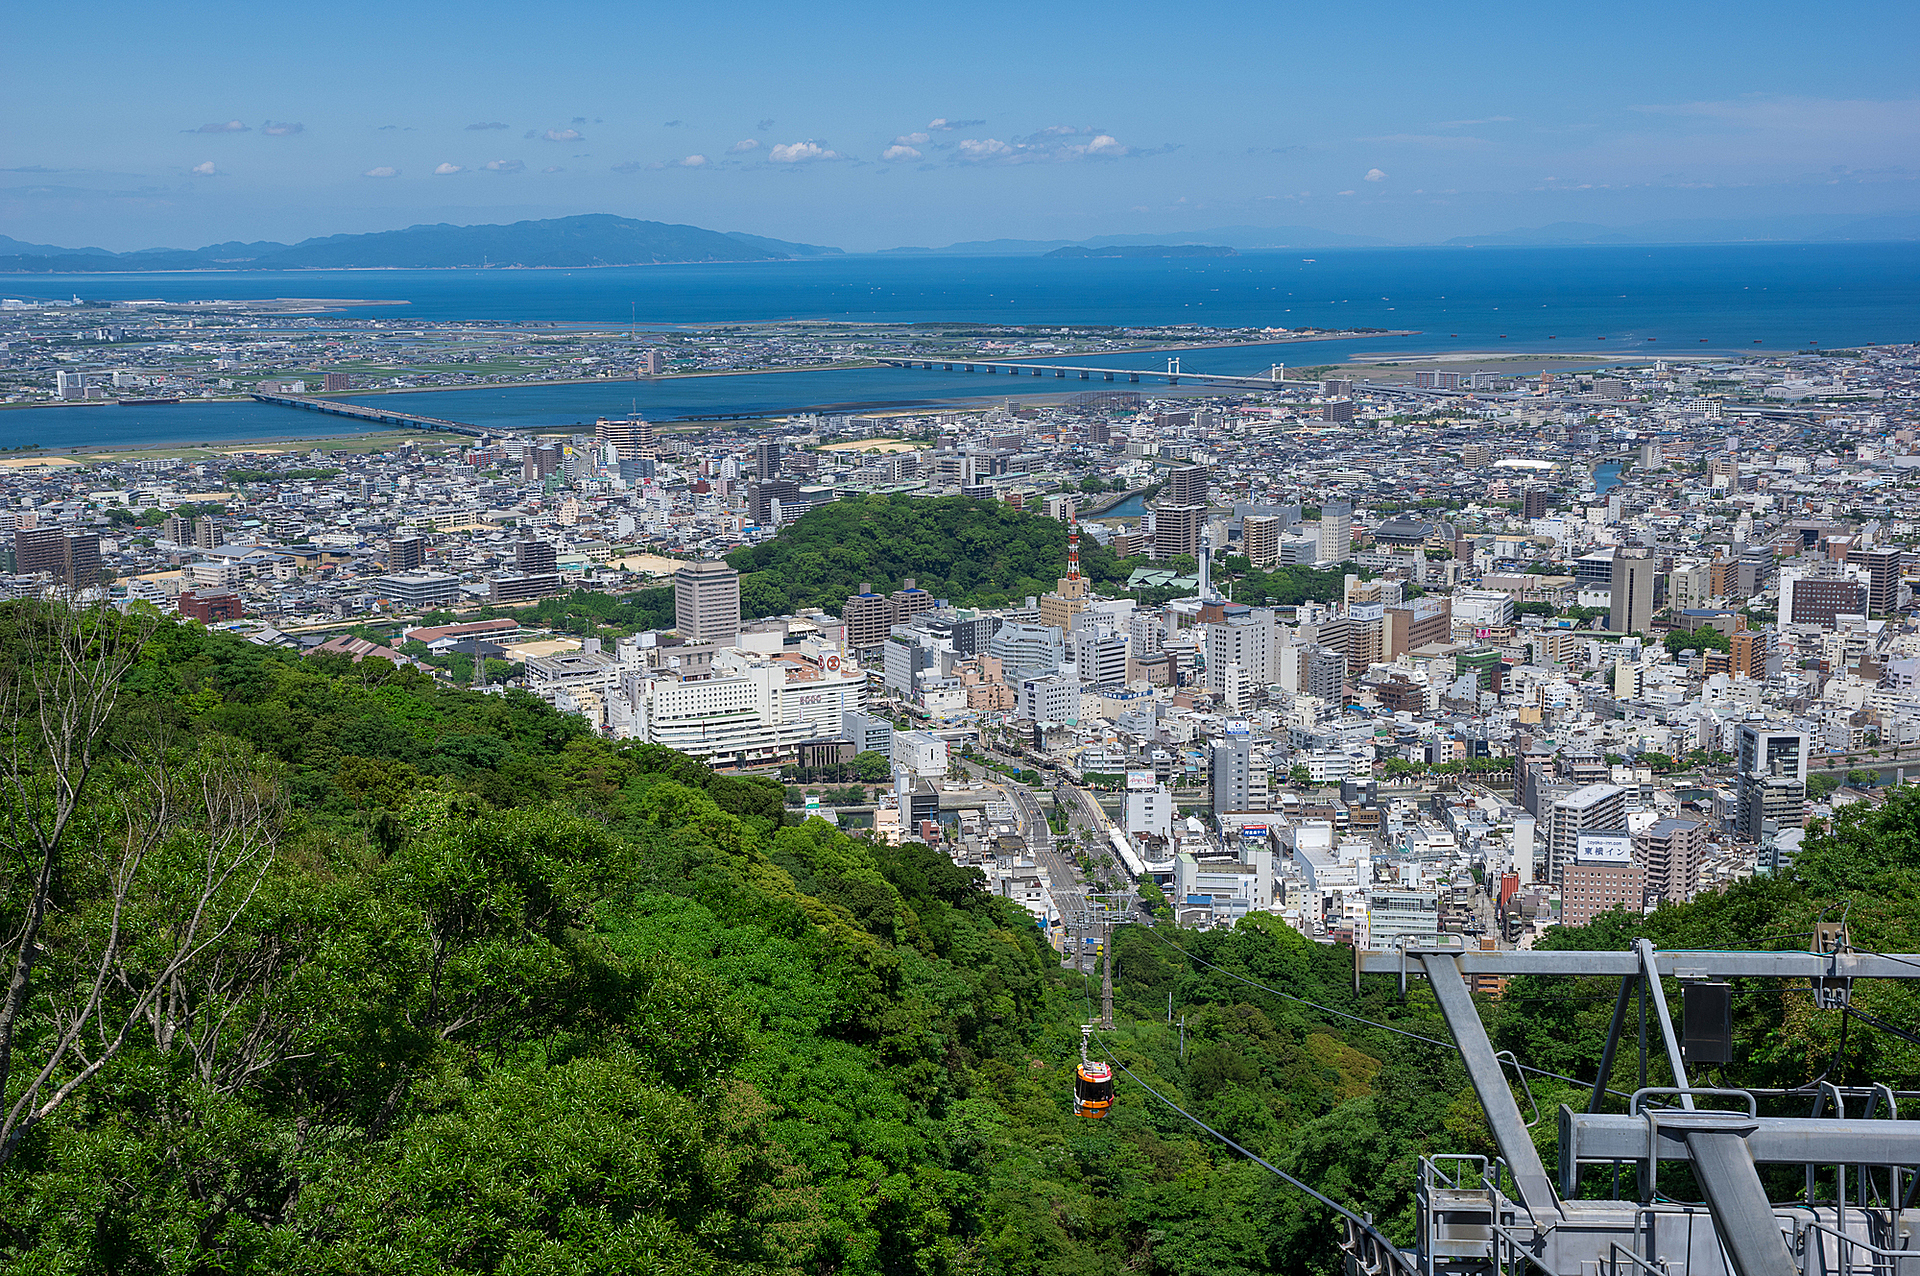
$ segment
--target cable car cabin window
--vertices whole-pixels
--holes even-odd
[[[1103,1063],[1083,1062],[1077,1068],[1075,1082],[1075,1110],[1077,1115],[1093,1118],[1104,1118],[1111,1110],[1114,1090],[1111,1066]]]

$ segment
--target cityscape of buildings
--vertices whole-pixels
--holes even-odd
[[[1036,404],[789,417],[750,426],[658,428],[636,417],[567,433],[177,456],[12,458],[0,473],[9,596],[64,591],[153,606],[275,646],[414,663],[435,677],[536,695],[609,736],[666,745],[725,767],[831,777],[878,753],[891,779],[835,814],[889,837],[932,837],[1050,923],[1070,922],[1085,867],[1057,856],[1008,773],[1029,769],[1098,795],[1096,850],[1160,885],[1180,921],[1207,926],[1270,910],[1312,937],[1377,948],[1450,930],[1506,946],[1616,907],[1640,911],[1790,863],[1809,821],[1881,796],[1889,776],[1920,761],[1920,641],[1911,588],[1920,571],[1920,349],[1882,346],[1861,351],[1635,364],[1513,377],[1418,371],[1417,400],[1343,376],[1272,391],[1173,398],[1112,389]],[[1010,606],[975,608],[904,579],[864,581],[836,608],[757,616],[726,554],[769,540],[817,505],[874,495],[999,501],[1069,525],[1070,552],[1056,587]],[[672,619],[627,634],[583,636],[541,627],[527,605],[579,589],[620,597],[672,585]],[[1132,564],[1125,580],[1090,580],[1079,551],[1097,544]]]

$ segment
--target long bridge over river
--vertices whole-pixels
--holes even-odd
[[[410,429],[460,434],[478,438],[501,436],[511,432],[497,429],[491,430],[469,423],[436,418],[342,401],[287,394],[254,392],[250,397],[258,402],[336,415],[371,423]]]

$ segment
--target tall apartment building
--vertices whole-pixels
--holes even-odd
[[[848,650],[857,654],[878,650],[889,635],[893,622],[893,604],[887,596],[874,592],[870,583],[863,583],[859,593],[849,597],[843,607],[842,618],[845,628],[845,640]]]
[[[413,572],[421,570],[424,565],[426,544],[424,538],[416,536],[396,538],[391,542],[387,558],[387,565],[390,572]]]
[[[1198,557],[1207,511],[1206,505],[1172,505],[1157,501],[1154,513],[1154,535],[1152,554],[1157,560],[1183,557]]]
[[[1276,515],[1248,515],[1242,521],[1242,551],[1253,567],[1263,569],[1278,565],[1280,561],[1281,519]]]
[[[902,588],[888,597],[892,610],[892,624],[909,623],[914,617],[933,609],[935,601],[930,592],[919,587],[913,578],[905,578],[902,583]]]
[[[344,392],[352,389],[352,379],[351,374],[340,372],[328,372],[324,374],[323,389],[327,392]]]
[[[515,543],[515,570],[524,574],[551,573],[556,570],[557,558],[555,547],[548,542],[532,539],[523,539]]]
[[[1700,820],[1670,817],[1658,821],[1636,839],[1635,854],[1646,870],[1646,891],[1656,901],[1683,902],[1692,898],[1700,890],[1700,872],[1708,844],[1706,824]]]
[[[1646,633],[1653,615],[1654,585],[1657,563],[1649,549],[1621,549],[1614,552],[1610,574],[1612,602],[1609,611],[1608,626],[1611,631],[1622,633]]]
[[[781,472],[783,448],[782,442],[777,439],[760,439],[754,443],[754,457],[755,477],[763,482],[778,477]]]
[[[1805,816],[1805,793],[1809,753],[1807,736],[1803,732],[1750,723],[1740,726],[1736,764],[1737,791],[1736,830],[1743,838],[1759,843],[1770,821],[1778,828],[1803,827]]]
[[[1902,563],[1903,551],[1896,547],[1855,546],[1848,550],[1847,562],[1865,568],[1868,574],[1868,617],[1873,618],[1886,618],[1896,612],[1903,571]]]
[[[1539,485],[1529,485],[1524,491],[1522,497],[1522,517],[1529,521],[1547,516],[1552,502],[1551,494],[1546,487]]]
[[[795,505],[800,493],[799,484],[793,480],[770,478],[748,485],[748,520],[757,526],[767,526],[773,521],[776,501],[781,507],[782,521],[791,521],[796,515]]]
[[[596,443],[614,446],[617,457],[621,460],[631,461],[652,457],[655,452],[656,439],[653,424],[643,418],[617,420],[599,417],[595,426]]]
[[[1228,737],[1213,744],[1210,753],[1210,776],[1212,807],[1216,815],[1239,811],[1263,811],[1270,808],[1270,783],[1265,767],[1255,764],[1250,737],[1242,735]]]
[[[739,633],[741,618],[739,573],[721,560],[703,560],[682,565],[674,573],[676,630],[686,642],[731,645]]]
[[[529,481],[543,480],[559,472],[564,458],[564,446],[556,441],[528,446],[523,455],[523,479]]]
[[[15,571],[22,575],[50,574],[58,585],[71,589],[83,589],[99,583],[101,561],[98,536],[90,533],[69,533],[56,525],[15,531]]]
[[[1340,564],[1352,559],[1352,507],[1350,501],[1326,501],[1322,506],[1319,527],[1319,561]]]
[[[1164,503],[1177,506],[1206,505],[1208,501],[1210,478],[1208,468],[1202,465],[1189,465],[1172,469],[1158,498]]]

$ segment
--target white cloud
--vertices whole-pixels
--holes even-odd
[[[929,134],[925,132],[916,132],[899,136],[894,139],[894,144],[900,146],[917,146],[926,144],[931,140]]]
[[[488,162],[484,167],[489,171],[503,173],[518,173],[525,169],[525,164],[519,160],[496,159]]]
[[[530,130],[524,135],[527,140],[544,140],[552,142],[567,142],[583,140],[584,135],[572,128],[566,129]]]
[[[979,119],[961,120],[952,120],[942,117],[933,120],[926,126],[929,131],[949,131],[978,126],[987,122]]]
[[[880,157],[883,161],[894,162],[922,159],[922,152],[910,146],[897,144],[884,150]]]
[[[217,171],[213,162],[209,160],[193,167],[190,171],[195,175],[204,176],[211,176],[216,175]]]
[[[1382,170],[1376,167],[1368,170],[1364,176],[1364,181],[1376,183],[1386,180],[1388,175]]]
[[[1346,190],[1344,191],[1337,192],[1337,195],[1342,196],[1351,196],[1357,193],[1353,190]]]
[[[1444,128],[1470,127],[1494,123],[1501,123],[1514,122],[1514,117],[1501,115],[1477,119],[1457,120],[1439,122],[1433,127]]]
[[[772,147],[768,156],[769,161],[779,163],[797,163],[816,160],[835,160],[843,158],[839,154],[812,141],[804,141],[788,144],[778,144]]]
[[[268,121],[263,124],[262,131],[265,136],[284,136],[298,134],[304,132],[304,124],[295,122],[278,122]]]
[[[691,168],[705,167],[708,163],[707,157],[700,154],[693,154],[685,157],[677,163],[680,167]]]
[[[761,145],[758,140],[749,138],[737,142],[727,149],[729,154],[744,154],[758,149]]]
[[[542,172],[551,174],[565,171],[563,167],[555,165],[544,167]]]
[[[365,171],[364,176],[370,178],[386,179],[398,177],[400,170],[391,166],[381,166]]]
[[[210,123],[202,125],[195,131],[207,134],[232,133],[251,131],[250,127],[236,119],[225,123]]]
[[[442,161],[433,171],[434,175],[452,175],[465,171],[464,166]]]
[[[963,158],[974,160],[998,158],[1014,154],[1016,148],[997,139],[963,139],[959,144],[959,149]]]
[[[1131,149],[1123,145],[1110,135],[1100,134],[1083,146],[1067,147],[1068,152],[1074,154],[1117,157],[1129,154]]]
[[[469,131],[503,130],[509,127],[506,123],[494,121],[472,123],[464,127]]]
[[[611,166],[611,170],[620,173],[634,173],[642,170],[645,166],[637,161],[627,161]]]

